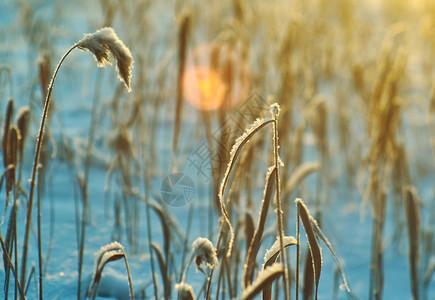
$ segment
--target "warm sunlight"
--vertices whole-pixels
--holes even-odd
[[[183,89],[185,99],[195,108],[206,111],[224,109],[230,109],[238,105],[247,95],[249,84],[249,75],[245,63],[233,49],[226,45],[214,43],[199,46],[193,49],[188,58],[188,66],[183,76]]]
[[[216,110],[220,108],[224,100],[227,89],[225,83],[223,82],[219,73],[208,67],[196,66],[198,67],[192,67],[187,69],[183,77],[185,99],[194,107],[200,110]]]

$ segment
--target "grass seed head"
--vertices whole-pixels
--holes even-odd
[[[83,50],[89,50],[95,55],[99,67],[104,67],[106,62],[110,64],[112,62],[109,56],[109,52],[111,52],[117,63],[117,70],[120,79],[126,86],[129,92],[130,90],[131,69],[134,61],[130,51],[118,37],[113,29],[109,27],[105,27],[91,34],[86,34],[77,44],[78,47]]]
[[[218,262],[216,251],[211,241],[206,238],[200,238],[202,237],[198,238],[192,243],[193,253],[198,270],[199,269],[203,261],[205,262],[206,266],[207,266],[211,269],[212,269],[217,266]]]
[[[175,284],[175,288],[178,292],[179,299],[184,300],[191,300],[195,299],[192,288],[189,284],[182,282],[181,283]]]

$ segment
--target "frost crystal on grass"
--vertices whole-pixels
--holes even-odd
[[[274,264],[259,272],[253,284],[246,289],[242,292],[241,299],[251,299],[259,293],[268,285],[276,279],[283,274],[284,270],[282,263],[274,263]]]
[[[118,37],[112,28],[108,27],[105,27],[91,34],[85,34],[84,38],[77,43],[78,47],[83,50],[90,50],[95,56],[99,67],[104,67],[106,62],[110,64],[112,62],[109,56],[109,52],[111,52],[117,63],[117,70],[119,74],[119,77],[126,86],[129,92],[130,90],[131,69],[133,66],[133,59],[130,51]]]
[[[103,268],[106,263],[107,263],[109,259],[115,255],[123,253],[123,246],[119,243],[115,241],[111,243],[100,248],[95,254],[96,258],[94,271],[96,271]]]
[[[243,135],[237,138],[230,152],[230,159],[228,164],[223,178],[219,190],[218,195],[221,207],[222,213],[228,226],[230,230],[230,239],[228,247],[227,256],[230,257],[232,249],[234,240],[234,231],[230,221],[230,219],[225,207],[224,199],[223,198],[225,189],[229,176],[229,175],[242,148],[256,132],[269,123],[273,122],[273,120],[267,120],[265,121],[259,117],[255,122],[250,125]]]
[[[195,262],[197,266],[199,269],[201,265],[203,261],[204,261],[207,266],[211,269],[212,269],[217,266],[218,262],[218,261],[215,249],[211,241],[210,241],[206,238],[202,238],[200,237],[195,240],[192,244],[193,251],[193,255],[195,258]]]
[[[270,260],[271,257],[280,251],[280,244],[278,236],[275,242],[269,250],[265,253],[264,260],[265,263]],[[284,245],[297,244],[297,242],[295,238],[291,236],[285,236],[283,239],[283,243]]]
[[[272,115],[272,117],[278,116],[281,110],[281,109],[279,105],[280,104],[274,103],[271,105],[270,105],[269,109]]]

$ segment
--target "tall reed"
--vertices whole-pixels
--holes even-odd
[[[48,90],[44,105],[43,113],[40,126],[37,137],[37,141],[35,149],[35,155],[33,164],[32,175],[30,183],[29,202],[27,210],[27,217],[25,229],[25,233],[23,247],[21,275],[21,283],[25,285],[28,244],[31,223],[32,219],[33,201],[40,155],[41,151],[45,124],[48,115],[48,111],[55,80],[60,69],[65,59],[74,49],[78,48],[90,51],[95,55],[99,66],[104,66],[105,62],[112,63],[108,53],[111,52],[117,63],[117,70],[120,76],[121,81],[125,84],[128,90],[130,90],[131,67],[133,63],[133,59],[129,50],[117,36],[111,28],[106,27],[91,34],[85,35],[85,37],[67,50],[60,60],[53,74]],[[40,300],[43,296],[42,281],[40,281]],[[24,295],[21,295],[21,299],[24,299]],[[80,299],[80,292],[78,296]]]

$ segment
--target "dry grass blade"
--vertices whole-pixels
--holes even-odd
[[[248,251],[246,259],[244,266],[243,279],[243,283],[245,288],[252,282],[255,266],[256,268],[256,260],[258,252],[260,246],[265,224],[274,188],[275,179],[275,175],[277,168],[274,166],[268,169],[269,170],[266,176],[266,182],[263,194],[263,199],[260,211],[260,216],[257,227],[252,238]]]
[[[277,239],[273,245],[266,253],[264,257],[264,262],[263,269],[270,266],[275,262],[277,258],[280,253],[280,249],[279,240]],[[284,248],[285,248],[292,245],[297,245],[297,241],[294,237],[290,236],[286,236],[283,241],[284,243]]]
[[[131,299],[134,299],[134,294],[132,286],[131,277],[127,259],[123,246],[117,242],[114,242],[103,247],[98,251],[96,260],[95,261],[95,271],[90,285],[86,296],[92,298],[90,299],[95,299],[98,289],[104,267],[108,262],[115,261],[124,258],[128,275],[130,294]]]
[[[247,299],[252,299],[261,292],[265,288],[271,284],[278,278],[284,274],[284,269],[282,263],[276,263],[259,272],[257,277],[253,284],[243,291],[241,297],[242,300]]]
[[[273,245],[266,253],[264,257],[264,260],[263,269],[269,267],[276,262],[281,250],[280,247],[280,242],[278,238]],[[272,291],[272,285],[270,282],[263,290],[263,300],[267,300],[271,299]],[[297,241],[294,237],[288,236],[284,238],[284,248],[285,248],[292,245],[297,245]]]
[[[12,137],[10,133],[11,128],[10,124],[12,120],[14,111],[14,101],[11,97],[8,101],[5,119],[4,124],[3,139],[2,143],[3,157],[3,161],[4,167],[8,169],[5,174],[6,178],[6,198],[5,207],[7,207],[9,203],[10,194],[12,190],[14,182],[15,176],[15,163],[11,162],[12,160],[11,154],[11,149]],[[12,168],[8,167],[12,164]]]
[[[29,124],[30,120],[30,108],[29,106],[25,106],[18,109],[16,120],[17,126],[21,136],[21,139],[19,145],[19,158],[21,162],[22,160],[24,148],[24,143],[28,133]]]
[[[6,152],[6,163],[8,167],[6,174],[6,182],[7,202],[15,184],[16,174],[16,170],[18,151],[20,136],[17,127],[13,126],[8,130],[8,135],[7,140],[8,140]]]
[[[303,299],[313,299],[313,289],[314,291],[313,283],[314,285],[313,279],[315,275],[313,267],[312,260],[311,252],[307,250],[305,261],[305,263],[303,275],[304,280],[303,283],[303,289],[302,287],[303,293]]]
[[[10,123],[11,123],[14,111],[14,101],[11,97],[8,101],[5,118],[4,124],[3,139],[2,143],[3,157],[3,162],[5,169],[8,165],[7,163],[8,161],[7,156],[8,150],[7,152],[9,133]]]
[[[255,230],[255,227],[253,218],[252,214],[248,211],[245,214],[244,223],[245,235],[246,239],[246,243],[247,255],[249,252],[249,248],[253,238]]]
[[[312,228],[315,232],[317,236],[318,237],[323,241],[330,251],[334,258],[336,262],[336,265],[342,276],[345,288],[347,292],[350,296],[353,296],[349,287],[347,277],[344,271],[344,267],[341,261],[338,257],[333,248],[332,245],[327,238],[323,233],[317,223],[314,219],[310,218]]]
[[[284,193],[285,195],[289,195],[293,190],[305,177],[309,175],[313,172],[317,171],[321,168],[321,164],[318,162],[307,162],[303,164],[297,167],[297,168],[292,174],[290,178],[287,182],[284,189]]]
[[[382,295],[383,286],[384,282],[383,259],[383,252],[384,248],[383,243],[383,232],[385,217],[386,193],[385,191],[381,191],[378,196],[376,200],[372,204],[374,208],[373,213],[374,217],[372,229],[372,248],[370,274],[370,283],[369,288],[370,298],[380,299]]]
[[[234,240],[234,232],[233,228],[231,224],[230,218],[226,209],[225,204],[223,197],[225,190],[231,171],[235,165],[237,159],[243,147],[250,139],[253,135],[268,124],[274,123],[274,119],[267,120],[257,119],[247,130],[242,136],[237,139],[231,150],[230,155],[230,160],[229,162],[220,186],[218,195],[220,203],[221,209],[224,219],[228,226],[230,230],[230,241],[228,247],[227,256],[230,256]]]
[[[164,283],[164,289],[165,299],[166,299],[170,298],[171,288],[171,284],[167,271],[167,265],[166,263],[161,249],[156,243],[152,242],[151,245],[152,250],[156,253],[157,258],[159,265],[161,273],[162,280]]]
[[[5,260],[5,266],[9,266],[15,276],[19,291],[20,291],[20,295],[24,295],[19,279],[18,280],[18,275],[15,268],[13,263],[11,259],[3,237],[0,231],[0,241],[3,252],[4,262]]]
[[[420,218],[419,203],[416,189],[409,185],[406,189],[407,196],[406,199],[406,216],[408,229],[409,247],[409,255],[410,271],[412,287],[412,292],[414,299],[419,299],[419,289],[418,272],[419,250],[420,223]]]
[[[435,157],[435,80],[432,85],[432,89],[431,94],[429,107],[428,122],[429,131],[430,137],[430,141],[432,148],[432,150]]]
[[[164,251],[166,259],[168,259],[171,237],[171,232],[167,219],[166,215],[162,208],[157,205],[153,203],[150,203],[150,206],[155,212],[159,218],[162,226],[164,238],[163,240],[164,242]]]
[[[179,47],[178,50],[178,73],[177,90],[177,94],[175,116],[174,128],[173,143],[173,152],[176,152],[177,148],[179,134],[183,101],[183,93],[184,95],[183,86],[183,75],[185,70],[186,60],[186,56],[188,40],[190,32],[191,22],[191,17],[189,13],[185,13],[181,18],[179,27],[178,40]]]
[[[315,297],[317,300],[317,294],[318,286],[320,278],[322,263],[322,258],[321,249],[319,246],[311,224],[312,218],[307,208],[301,199],[299,198],[295,200],[295,201],[298,208],[298,212],[302,221],[308,240],[309,247],[312,258],[313,268],[315,280]]]
[[[426,294],[427,294],[427,290],[429,286],[431,279],[435,271],[435,256],[434,258],[430,260],[425,273],[423,284],[424,290]],[[427,299],[427,295],[426,295],[425,295],[424,299]]]

